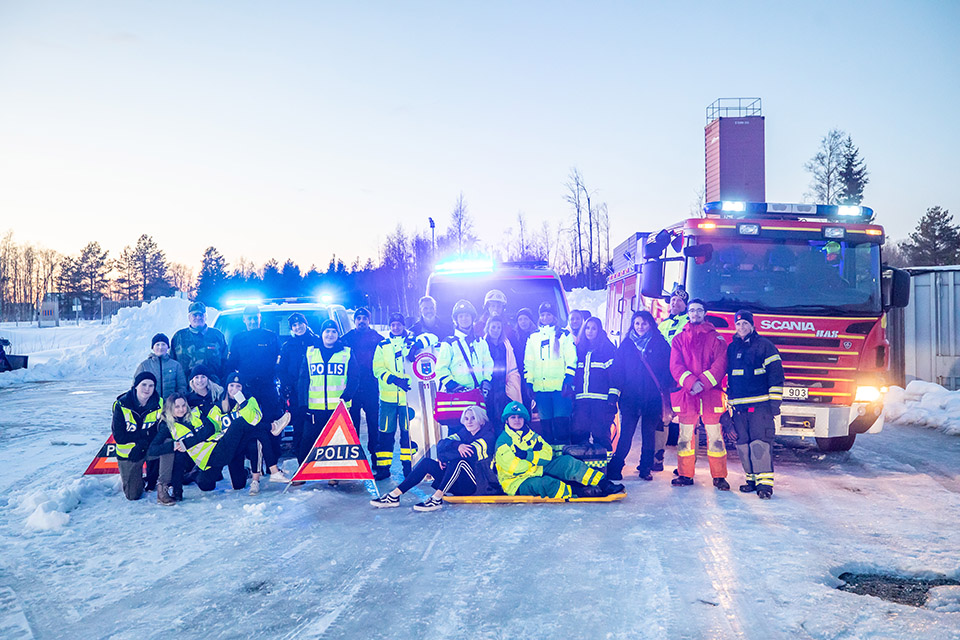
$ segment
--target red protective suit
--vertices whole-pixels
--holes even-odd
[[[682,424],[696,424],[701,416],[705,424],[718,424],[725,407],[725,400],[721,385],[726,374],[727,359],[726,355],[727,343],[710,322],[703,322],[698,324],[688,323],[672,342],[670,365],[671,374],[681,388],[671,395],[673,409]],[[691,394],[691,388],[696,381],[700,381],[705,389],[698,394]]]

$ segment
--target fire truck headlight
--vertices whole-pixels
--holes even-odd
[[[871,403],[880,400],[882,396],[880,389],[873,386],[858,386],[856,391],[855,402]]]
[[[738,226],[738,230],[739,234],[743,235],[747,235],[754,236],[759,235],[760,227],[758,224],[742,224]]]
[[[842,227],[825,227],[823,230],[824,236],[825,238],[836,239],[843,239],[845,236],[845,229]]]

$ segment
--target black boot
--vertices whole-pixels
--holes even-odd
[[[600,480],[597,486],[604,496],[614,494],[621,493],[625,491],[624,485],[613,482],[606,476]]]
[[[670,482],[674,486],[689,486],[694,484],[693,478],[679,475]]]
[[[768,499],[772,498],[773,492],[773,486],[766,486],[760,485],[757,490],[757,494],[760,499]]]
[[[739,491],[745,493],[751,493],[757,491],[757,486],[754,481],[750,480],[745,482],[746,483],[739,486]]]
[[[578,498],[589,498],[602,497],[606,495],[599,486],[586,486],[573,484],[571,487],[574,496]]]
[[[713,478],[713,484],[718,490],[723,491],[730,491],[730,486],[728,482],[725,478]]]

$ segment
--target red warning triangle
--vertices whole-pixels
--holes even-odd
[[[116,454],[116,443],[111,433],[86,470],[83,475],[95,475],[118,474],[119,471]]]
[[[355,428],[345,404],[341,401],[310,450],[309,454],[290,481],[349,480],[373,480],[373,475],[369,462],[366,458]]]

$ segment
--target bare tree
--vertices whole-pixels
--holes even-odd
[[[582,176],[577,168],[572,168],[566,184],[567,194],[563,197],[573,208],[573,219],[574,225],[571,231],[573,235],[573,242],[574,268],[578,274],[583,271],[582,223],[584,215],[584,208],[581,197],[585,190]]]
[[[847,135],[839,129],[831,129],[821,140],[820,147],[815,156],[804,165],[805,170],[812,174],[810,190],[805,197],[821,204],[836,204],[843,193],[845,188],[841,175],[844,162],[844,145]]]
[[[695,192],[695,198],[690,205],[690,217],[704,217],[705,193],[705,188],[702,184]]]
[[[177,291],[188,293],[193,289],[193,270],[181,263],[171,263],[168,268],[168,271],[171,283]]]
[[[451,222],[448,232],[448,236],[456,245],[458,255],[462,256],[465,244],[471,245],[473,225],[472,221],[468,213],[468,209],[462,191],[458,197],[451,215]]]

